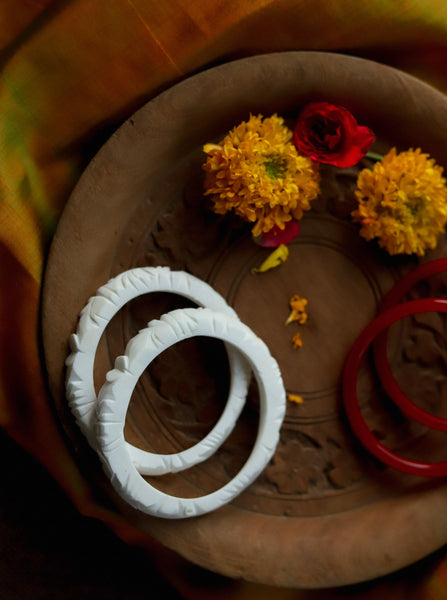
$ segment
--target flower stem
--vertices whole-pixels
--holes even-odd
[[[383,159],[384,157],[384,155],[375,152],[369,151],[368,151],[365,156],[366,158],[370,158],[370,159],[379,161]]]

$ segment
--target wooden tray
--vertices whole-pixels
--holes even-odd
[[[447,164],[447,99],[431,87],[399,71],[366,60],[327,53],[287,52],[242,59],[195,75],[158,96],[129,118],[102,148],[81,177],[59,223],[48,260],[43,291],[42,324],[46,369],[55,407],[83,473],[108,505],[112,504],[131,523],[195,563],[224,575],[275,585],[314,588],[348,584],[380,576],[418,560],[447,542],[447,489],[443,481],[427,481],[398,474],[375,462],[354,440],[341,409],[339,384],[343,362],[353,340],[376,313],[381,297],[414,262],[407,259],[392,260],[373,245],[364,243],[348,217],[356,169],[341,171],[325,167],[323,196],[303,219],[301,235],[291,245],[290,259],[280,268],[261,275],[250,274],[269,252],[254,245],[246,227],[206,211],[202,194],[202,145],[219,137],[250,114],[280,114],[292,119],[309,100],[326,100],[344,105],[377,134],[382,147],[422,147],[443,165]],[[188,270],[213,285],[267,343],[281,366],[287,390],[304,396],[303,405],[290,404],[275,457],[260,478],[232,504],[204,517],[178,521],[150,518],[130,508],[113,493],[93,452],[87,447],[66,406],[64,384],[67,341],[88,298],[112,276],[130,267],[157,264]],[[178,451],[200,439],[211,427],[226,400],[227,370],[225,353],[219,343],[196,339],[165,352],[143,377],[130,405],[125,436],[139,446],[162,452]],[[416,400],[441,414],[447,381],[439,365],[446,333],[442,317],[435,316],[393,327],[389,358]],[[252,389],[241,421],[221,450],[211,460],[180,475],[152,479],[155,484],[176,494],[202,495],[220,486],[238,470],[251,448],[257,420],[257,391]],[[444,438],[408,422],[385,404],[370,364],[365,364],[359,382],[365,413],[386,444],[415,456],[442,457]],[[111,323],[99,349],[95,368],[98,386],[127,342],[150,318],[183,303],[176,297],[158,294],[130,303]],[[298,292],[309,299],[309,322],[302,330],[305,347],[297,351],[290,348],[294,326],[284,327],[290,295]],[[443,294],[446,282],[439,276],[418,292]],[[435,255],[446,252],[443,239]]]

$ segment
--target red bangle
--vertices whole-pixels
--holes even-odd
[[[402,391],[392,373],[387,357],[387,331],[377,336],[373,346],[375,364],[381,382],[385,391],[406,416],[428,427],[441,431],[447,431],[447,419],[435,416],[419,407],[410,400]],[[421,264],[395,285],[385,297],[381,307],[382,312],[398,304],[411,288],[420,281],[430,276],[447,270],[447,257]]]
[[[402,303],[388,309],[373,320],[363,331],[353,344],[345,364],[343,375],[343,399],[346,412],[354,433],[369,451],[380,460],[392,467],[407,474],[429,477],[441,477],[447,475],[447,461],[435,463],[429,463],[412,460],[401,456],[392,451],[378,441],[367,425],[361,413],[359,406],[357,394],[357,376],[363,358],[367,350],[376,337],[394,323],[405,317],[426,312],[440,312],[447,313],[447,299],[428,298]]]
[[[381,312],[385,311],[400,302],[407,292],[411,290],[417,283],[431,276],[447,271],[447,258],[440,258],[420,265],[408,273],[408,274],[395,284],[391,291],[386,294],[381,305]]]

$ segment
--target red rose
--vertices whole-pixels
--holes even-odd
[[[300,152],[316,161],[333,165],[339,167],[349,167],[358,163],[368,151],[375,138],[371,130],[364,126],[359,126],[353,115],[345,108],[324,102],[315,102],[307,105],[300,114],[294,131],[293,140],[297,148]]]
[[[281,229],[276,225],[266,233],[261,234],[258,239],[258,243],[262,246],[275,248],[281,245],[287,245],[291,241],[299,234],[300,228],[299,222],[295,220],[290,221],[285,223],[284,229]]]

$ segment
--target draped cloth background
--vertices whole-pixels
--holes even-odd
[[[447,3],[443,0],[370,0],[366,3],[355,0],[183,0],[0,0],[0,337],[0,424],[7,433],[45,466],[81,513],[102,520],[127,543],[142,546],[186,599],[209,598],[205,584],[185,585],[178,560],[97,504],[65,445],[49,403],[41,364],[38,329],[40,292],[46,254],[61,211],[84,167],[115,128],[146,101],[171,84],[212,64],[255,54],[281,50],[316,50],[337,51],[367,57],[408,71],[447,93]],[[380,582],[355,597],[430,599],[447,598],[447,558],[442,554],[419,571],[416,578]],[[268,588],[234,581],[211,592],[218,598],[245,598],[298,599],[316,596],[311,592]]]

